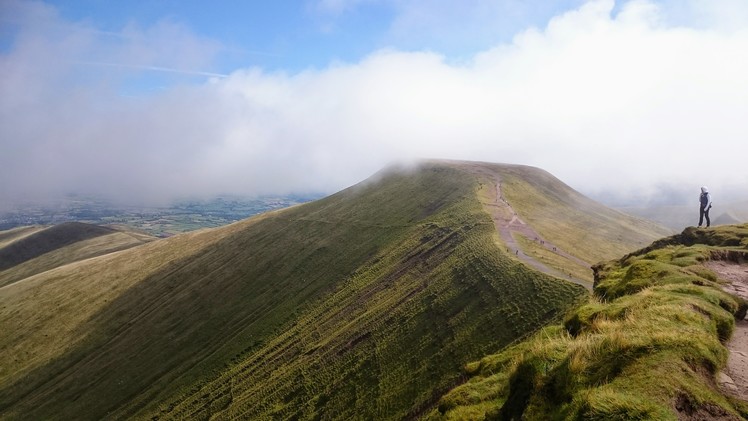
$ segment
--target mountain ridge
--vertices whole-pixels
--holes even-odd
[[[9,230],[0,240],[0,288],[31,276],[68,264],[111,253],[128,249],[155,240],[155,238],[123,227],[100,226],[75,222],[68,222],[49,227],[38,226]]]
[[[0,356],[14,363],[14,370],[0,366],[0,414],[14,419],[22,414],[45,418],[118,419],[134,417],[227,416],[254,408],[267,416],[295,416],[285,412],[296,407],[296,415],[355,414],[370,407],[372,416],[397,417],[424,412],[459,377],[460,365],[488,350],[502,347],[557,318],[586,295],[582,289],[533,270],[508,253],[484,202],[492,187],[490,179],[465,169],[477,163],[428,163],[406,170],[388,168],[371,179],[322,200],[262,215],[221,228],[181,235],[60,267],[0,289],[0,321],[12,328],[0,334]],[[578,239],[565,239],[563,232],[585,224],[619,220],[616,212],[578,209],[562,194],[569,186],[548,187],[536,168],[493,164],[506,182],[505,194],[520,215],[547,237],[571,250]],[[642,237],[649,224],[632,220],[609,228],[632,244],[658,237],[653,231]],[[264,377],[261,391],[237,380],[221,382],[241,373],[242,367]],[[581,251],[588,260],[615,253],[616,249],[587,247]],[[581,237],[588,242],[603,242],[609,233]],[[400,360],[409,344],[420,344],[409,359]],[[269,373],[268,361],[279,362]],[[317,320],[330,320],[319,328]]]

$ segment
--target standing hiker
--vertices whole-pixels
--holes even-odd
[[[707,229],[710,225],[709,211],[712,205],[711,196],[706,186],[701,187],[700,202],[700,209],[699,228],[702,224],[705,217],[706,219],[706,225]]]

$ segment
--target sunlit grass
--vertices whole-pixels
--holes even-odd
[[[516,238],[519,245],[524,253],[539,261],[547,266],[558,270],[565,274],[570,275],[577,279],[588,281],[590,286],[593,284],[593,276],[592,269],[582,265],[548,249],[537,241],[525,237],[517,234]]]
[[[726,398],[715,387],[715,375],[726,364],[727,351],[723,344],[732,334],[735,316],[745,310],[746,302],[722,291],[716,281],[714,273],[700,266],[707,256],[717,256],[748,238],[748,223],[697,237],[704,243],[676,244],[684,239],[694,238],[690,233],[662,241],[660,247],[652,247],[597,267],[601,281],[589,303],[578,308],[567,316],[562,326],[545,328],[530,339],[467,366],[471,380],[442,397],[437,412],[429,414],[431,419],[453,419],[460,414],[465,419],[489,419],[521,415],[525,419],[622,419],[680,419],[679,411],[717,411],[737,417],[746,417],[745,406]]]
[[[0,289],[0,411],[2,418],[35,419],[168,418],[199,419],[323,417],[401,418],[427,412],[441,394],[460,382],[462,364],[510,344],[559,317],[587,294],[581,287],[556,281],[520,265],[497,245],[495,228],[476,196],[475,178],[455,168],[431,164],[411,172],[386,173],[377,181],[360,185],[322,200],[267,214],[218,229],[185,234],[50,270]]]
[[[602,260],[613,259],[631,251],[642,247],[663,236],[671,234],[670,230],[644,220],[632,217],[610,209],[583,196],[557,180],[551,175],[543,171],[520,166],[509,166],[502,169],[502,190],[512,206],[537,231],[547,239],[565,251],[592,264]]]

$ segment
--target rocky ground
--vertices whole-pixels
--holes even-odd
[[[736,327],[728,346],[730,353],[726,370],[720,376],[718,380],[724,391],[740,399],[748,401],[748,319],[736,320]],[[729,282],[724,288],[729,292],[741,296],[748,301],[748,265],[725,261],[711,261],[706,265],[723,279]]]

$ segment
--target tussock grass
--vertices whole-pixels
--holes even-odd
[[[723,414],[723,419],[739,419],[745,408],[723,396],[716,387],[715,376],[726,364],[727,351],[723,344],[732,334],[736,317],[746,306],[744,300],[721,291],[714,273],[698,265],[709,258],[735,248],[748,237],[748,224],[721,228],[719,232],[703,234],[688,231],[618,260],[597,265],[595,294],[589,302],[568,314],[561,326],[545,328],[528,340],[468,365],[471,380],[443,396],[437,410],[429,414],[430,419],[503,419],[673,420],[710,413]]]

